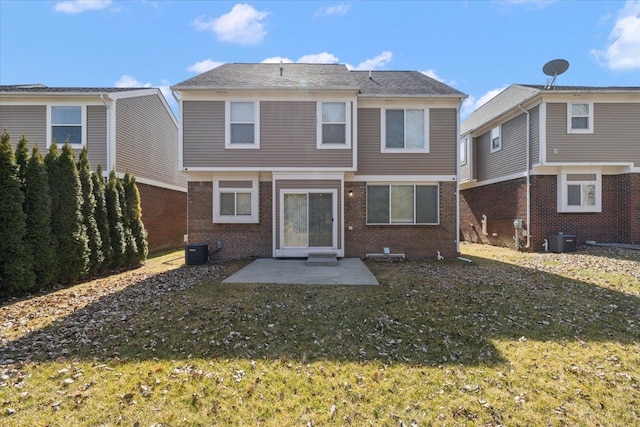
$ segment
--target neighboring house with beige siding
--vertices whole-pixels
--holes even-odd
[[[62,144],[68,139],[76,154],[86,145],[91,167],[102,166],[106,176],[112,169],[122,178],[127,171],[135,175],[140,193],[143,213],[143,221],[148,231],[149,246],[152,251],[181,246],[186,232],[186,175],[178,168],[178,122],[158,88],[93,88],[47,87],[43,85],[0,86],[0,128],[8,129],[15,147],[20,135],[26,135],[30,149],[37,144],[44,156],[52,143]]]
[[[460,230],[464,240],[515,247],[516,233],[522,249],[537,251],[543,249],[544,240],[560,233],[576,236],[578,244],[587,241],[629,243],[640,243],[640,87],[592,87],[560,86],[548,88],[542,86],[517,84],[509,87],[470,115],[461,125],[460,152]],[[522,228],[514,228],[515,219],[523,220]]]
[[[393,253],[403,253],[408,257],[435,257],[439,250],[444,257],[457,255],[457,141],[460,104],[466,95],[419,72],[405,71],[351,71],[343,64],[225,64],[172,87],[180,101],[180,167],[188,175],[188,236],[191,243],[207,242],[211,250],[219,248],[218,257],[304,257],[317,252],[333,253],[340,257],[360,257],[388,249]]]

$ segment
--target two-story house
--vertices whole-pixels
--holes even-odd
[[[464,94],[421,73],[408,71],[351,71],[343,64],[225,64],[172,87],[180,101],[180,166],[188,175],[188,236],[190,242],[207,242],[210,249],[220,249],[217,257],[304,257],[317,252],[335,253],[339,257],[361,257],[371,253],[382,253],[385,249],[411,257],[435,257],[438,250],[444,257],[457,255],[457,141],[460,105]]]
[[[640,87],[594,87],[517,85],[513,84],[470,115],[462,124],[460,142],[460,231],[464,240],[514,247],[516,236],[522,250],[539,251],[549,236],[562,234],[575,235],[578,243],[588,241],[626,243],[640,243]]]
[[[0,128],[6,128],[10,134],[15,147],[20,135],[26,135],[30,149],[37,144],[44,156],[52,143],[63,144],[67,138],[76,152],[86,146],[91,167],[95,168],[100,163],[106,176],[112,169],[120,179],[128,171],[135,175],[141,199],[143,221],[148,232],[149,247],[151,251],[182,246],[186,232],[186,176],[178,167],[178,122],[158,88],[97,88],[49,87],[39,85],[24,85],[0,86]]]

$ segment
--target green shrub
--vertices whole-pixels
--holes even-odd
[[[105,192],[105,197],[110,234],[111,246],[113,251],[112,256],[112,262],[111,267],[115,269],[123,267],[126,261],[125,256],[126,244],[122,213],[118,188],[118,181],[114,171],[111,170]]]
[[[26,217],[23,210],[24,196],[21,187],[9,134],[5,129],[0,138],[0,294],[8,295],[19,292],[23,292],[31,288],[35,282],[35,276],[32,269],[32,263],[25,244],[26,228]]]
[[[111,267],[113,263],[113,250],[111,246],[111,241],[105,194],[105,181],[102,172],[102,168],[99,163],[91,176],[93,192],[95,203],[95,220],[100,236],[102,245],[103,261],[99,271],[102,272]]]
[[[82,213],[83,223],[86,230],[89,253],[89,259],[86,273],[90,276],[98,272],[101,268],[104,261],[104,255],[102,251],[102,242],[100,232],[98,228],[95,216],[96,202],[93,192],[93,182],[91,176],[88,158],[88,151],[85,146],[80,153],[77,167],[81,186],[82,198]]]
[[[124,177],[123,181],[123,185],[125,193],[127,216],[129,223],[128,227],[131,231],[132,236],[135,241],[136,247],[136,253],[133,262],[137,264],[145,260],[148,254],[147,232],[142,221],[142,211],[139,191],[137,187],[135,177],[127,172]]]

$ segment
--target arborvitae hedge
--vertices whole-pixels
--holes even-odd
[[[59,272],[59,280],[66,283],[75,281],[86,273],[90,254],[87,241],[86,229],[82,219],[82,197],[81,186],[73,152],[68,142],[63,145],[61,155],[48,165],[49,182],[52,206],[52,230],[56,238],[57,247],[56,254]]]
[[[103,262],[100,268],[100,272],[106,271],[113,263],[113,251],[111,246],[111,242],[105,195],[105,181],[102,172],[102,168],[99,163],[91,177],[93,185],[93,192],[95,203],[95,219],[97,227],[99,231],[102,243]]]
[[[89,261],[87,267],[87,273],[90,277],[100,270],[104,260],[104,255],[102,249],[102,239],[97,224],[95,216],[96,201],[93,192],[93,182],[91,176],[88,158],[88,152],[86,146],[81,151],[79,156],[78,169],[83,202],[82,207],[82,215],[83,221],[86,231],[89,250]]]
[[[88,153],[86,147],[81,151],[77,166],[70,144],[65,142],[60,152],[57,144],[52,144],[44,160],[36,145],[29,157],[27,139],[22,135],[14,153],[9,134],[5,131],[0,138],[0,297],[23,294],[59,282],[72,282],[84,276],[137,265],[145,259],[148,251],[145,229],[141,219],[140,199],[134,176],[127,173],[123,182],[118,179],[112,170],[106,186],[100,164],[92,175],[89,170]],[[20,165],[15,162],[18,157]]]
[[[15,162],[14,154],[9,135],[5,129],[0,138],[0,294],[8,295],[14,293],[27,291],[33,286],[35,279],[30,258],[24,241],[26,233],[26,219],[23,209],[24,197],[18,176],[18,169]]]
[[[29,255],[33,261],[33,269],[36,276],[36,285],[40,287],[52,284],[56,279],[55,253],[56,247],[51,228],[51,202],[47,170],[37,145],[32,149],[32,155],[28,160],[25,172],[25,196],[24,211],[26,215],[27,233],[26,239]]]
[[[113,252],[111,268],[118,269],[125,265],[126,261],[125,257],[126,253],[126,242],[118,186],[119,181],[117,179],[114,171],[111,171],[105,191],[105,195],[110,235],[111,245]]]
[[[123,181],[126,203],[128,226],[136,243],[136,255],[133,263],[139,263],[145,260],[148,254],[147,232],[142,221],[142,210],[140,200],[140,195],[136,183],[135,177],[127,172],[124,177]]]

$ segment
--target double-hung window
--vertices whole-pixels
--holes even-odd
[[[260,147],[259,134],[259,102],[247,101],[227,101],[225,118],[226,116],[225,148],[254,149]]]
[[[317,133],[317,148],[322,149],[332,148],[339,149],[351,148],[351,133],[350,126],[351,118],[350,103],[342,101],[333,101],[329,102],[319,101],[317,104],[317,120],[318,124]]]
[[[470,137],[466,137],[461,139],[459,143],[459,161],[461,165],[465,165],[467,163],[467,159],[468,143]]]
[[[71,105],[51,105],[49,110],[50,124],[49,132],[50,136],[48,139],[49,145],[52,143],[63,144],[68,141],[73,148],[81,148],[85,143],[85,110],[83,106]]]
[[[572,171],[570,172],[562,172],[558,178],[558,212],[601,212],[602,194],[601,173],[580,173]]]
[[[213,223],[258,223],[259,217],[259,186],[257,176],[248,176],[240,179],[216,179],[213,183]]]
[[[593,103],[567,103],[567,133],[593,133]]]
[[[392,184],[388,185],[367,185],[367,224],[439,224],[439,196],[438,185],[406,184]]]
[[[416,152],[429,153],[429,109],[407,109],[381,109],[381,151],[390,153],[395,152]]]
[[[499,126],[495,127],[491,130],[491,142],[490,140],[491,145],[490,152],[492,153],[502,150],[501,127]]]

